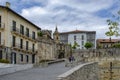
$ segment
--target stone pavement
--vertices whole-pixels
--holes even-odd
[[[27,70],[22,71],[13,73],[12,74],[4,75],[0,76],[0,80],[56,80],[57,76],[71,69],[71,67],[65,67],[65,63],[63,62],[59,63],[57,63],[44,68],[38,67]]]

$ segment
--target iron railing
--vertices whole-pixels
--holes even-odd
[[[24,36],[28,37],[28,38],[36,40],[35,36],[34,36],[31,34],[25,31],[24,32],[20,30],[20,29],[16,27],[17,28],[12,28],[12,31]]]

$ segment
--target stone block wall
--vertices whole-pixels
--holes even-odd
[[[29,69],[33,67],[33,64],[28,64],[20,65],[6,64],[0,64],[0,75],[6,75],[4,74],[14,73],[15,72],[24,70]]]
[[[79,65],[75,67],[63,74],[58,76],[57,79],[58,80],[99,80],[99,70],[98,63],[96,62],[89,62],[91,63],[87,63]]]

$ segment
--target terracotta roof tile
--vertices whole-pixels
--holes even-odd
[[[120,39],[111,39],[112,40],[110,41],[110,39],[101,39],[97,39],[97,42],[107,42],[105,43],[110,42],[117,42],[120,41]]]

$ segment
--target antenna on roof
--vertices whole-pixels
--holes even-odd
[[[6,7],[10,8],[10,2],[6,2]]]

